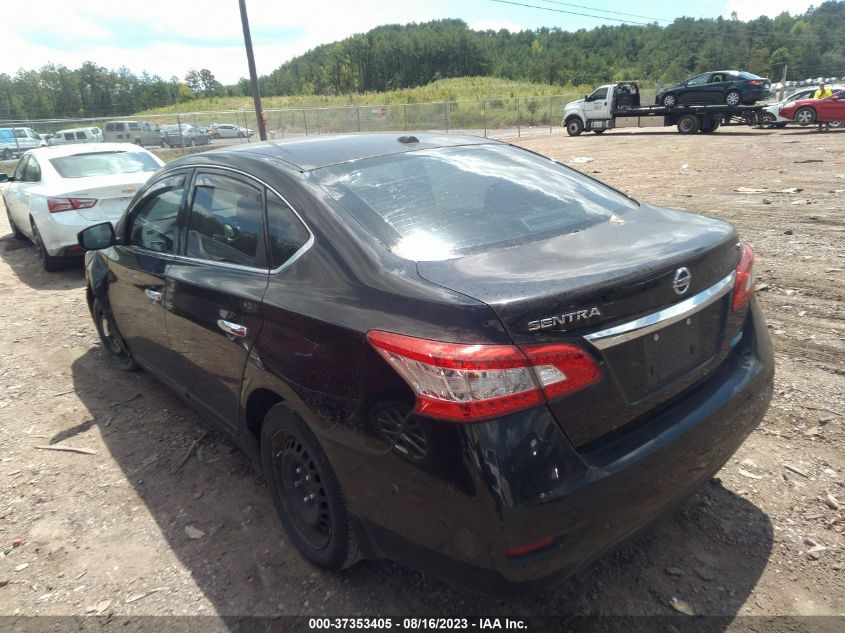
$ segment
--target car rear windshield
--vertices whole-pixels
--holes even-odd
[[[154,171],[160,166],[150,154],[139,152],[98,152],[51,158],[50,163],[63,178],[77,178],[102,175]]]
[[[762,79],[762,78],[756,75],[746,71],[742,71],[737,75],[742,79],[750,80],[757,79]]]
[[[312,171],[313,177],[375,237],[397,255],[413,261],[450,259],[471,253],[577,231],[626,213],[637,207],[635,202],[616,191],[575,171],[532,153],[504,145],[489,144],[422,150],[345,163]]]

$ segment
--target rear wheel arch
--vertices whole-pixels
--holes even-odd
[[[244,410],[244,419],[247,430],[251,433],[255,440],[256,444],[260,443],[262,425],[267,414],[272,408],[278,404],[285,402],[285,398],[280,395],[271,389],[260,387],[251,392],[247,398]]]

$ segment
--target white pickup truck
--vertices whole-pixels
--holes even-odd
[[[672,107],[641,105],[641,92],[637,83],[628,81],[602,85],[582,99],[565,104],[562,122],[570,136],[577,136],[586,130],[599,134],[609,129],[617,128],[677,126],[679,133],[713,132],[721,126],[731,124],[754,125],[759,123],[763,105],[737,106],[719,105],[679,105]]]

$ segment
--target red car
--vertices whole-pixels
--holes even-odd
[[[802,125],[811,125],[817,122],[834,122],[845,121],[845,90],[834,93],[832,96],[822,99],[800,99],[786,105],[779,112],[781,117],[793,120]]]

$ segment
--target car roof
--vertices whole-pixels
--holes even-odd
[[[476,137],[414,133],[397,133],[374,133],[322,136],[292,140],[251,143],[203,153],[210,159],[218,158],[221,154],[228,155],[235,153],[253,154],[277,159],[286,162],[301,171],[309,171],[332,165],[363,159],[427,149],[468,145],[494,144],[499,142]],[[415,139],[409,142],[403,139]]]
[[[148,151],[132,143],[97,143],[95,144],[82,144],[60,145],[38,148],[30,150],[26,153],[33,155],[37,158],[52,158],[91,153],[100,153],[114,151]]]

